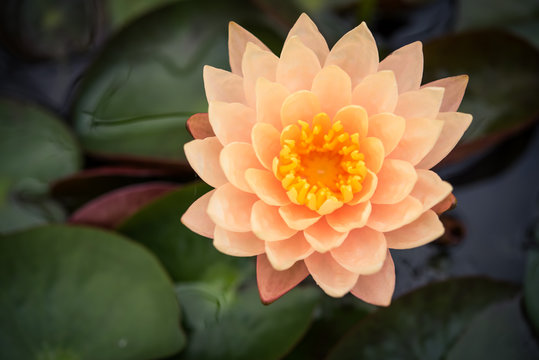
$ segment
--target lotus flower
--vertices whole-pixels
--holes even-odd
[[[389,249],[407,249],[425,244],[441,236],[445,230],[435,210],[452,193],[452,187],[430,169],[450,152],[471,122],[471,115],[457,112],[468,80],[466,75],[446,78],[421,86],[423,67],[422,45],[419,41],[400,48],[380,62],[375,41],[365,22],[348,32],[330,49],[314,23],[303,13],[290,31],[278,58],[257,38],[234,22],[229,25],[229,52],[231,72],[206,66],[203,75],[209,107],[208,113],[211,136],[194,140],[184,145],[187,159],[198,175],[215,189],[200,197],[182,217],[183,223],[194,232],[213,239],[214,246],[221,252],[234,256],[257,256],[257,281],[262,302],[272,302],[294,287],[310,274],[323,291],[334,298],[350,293],[371,304],[386,305],[390,303],[395,284],[395,270]],[[200,114],[191,121],[204,119]]]

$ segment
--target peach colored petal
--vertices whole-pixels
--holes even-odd
[[[396,249],[408,249],[424,245],[442,236],[445,230],[443,225],[434,211],[429,210],[424,213],[415,221],[396,230],[385,233],[388,248]]]
[[[449,77],[437,80],[424,85],[421,87],[441,87],[445,89],[443,101],[439,111],[442,112],[453,112],[457,111],[463,98],[469,79],[468,75],[461,75],[457,76]]]
[[[364,22],[343,36],[334,46],[326,59],[325,66],[332,65],[336,65],[348,73],[352,81],[353,86],[357,85],[364,77],[372,73],[376,72],[378,65],[378,50],[374,39],[370,31]]]
[[[229,22],[229,37],[228,42],[230,65],[233,73],[237,74],[241,76],[242,74],[242,59],[245,51],[246,45],[250,42],[256,45],[262,49],[269,51],[269,49],[257,38],[238,24],[234,22]]]
[[[318,214],[323,215],[331,214],[333,212],[343,206],[343,202],[338,200],[329,198],[325,201],[324,202],[317,211]]]
[[[418,179],[410,195],[419,200],[423,205],[423,209],[424,211],[431,208],[443,200],[452,192],[453,188],[449,183],[444,181],[435,173],[429,170],[417,169]]]
[[[281,182],[277,180],[273,174],[270,171],[251,168],[245,172],[245,177],[250,187],[260,199],[269,205],[276,206],[282,206],[290,204],[290,201],[283,188]]]
[[[418,89],[421,83],[423,71],[423,60],[422,43],[418,41],[413,43],[412,43],[398,49],[384,59],[378,66],[378,70],[390,70],[394,72],[397,81],[399,93],[403,93],[409,91]]]
[[[291,268],[282,271],[278,271],[273,268],[266,255],[262,254],[257,257],[257,264],[256,268],[257,274],[257,282],[260,298],[264,304],[269,304],[276,300],[289,291],[297,285],[308,276],[309,273],[303,261],[296,262]]]
[[[339,232],[348,232],[353,229],[365,226],[372,209],[371,204],[369,201],[350,206],[345,204],[343,207],[326,216],[326,219],[329,225],[335,230]]]
[[[251,232],[234,232],[226,230],[218,226],[216,226],[213,238],[214,238],[213,244],[217,250],[228,255],[241,257],[258,255],[265,253],[265,242],[259,239]]]
[[[230,183],[242,190],[246,192],[253,192],[253,191],[247,182],[245,175],[246,170],[250,168],[262,168],[262,167],[256,156],[252,145],[247,143],[234,142],[229,144],[222,149],[220,156],[220,163],[224,173]]]
[[[352,200],[348,202],[348,205],[355,205],[370,200],[376,189],[378,180],[376,174],[369,170],[367,170],[366,176],[362,183],[362,188],[359,192],[355,194]]]
[[[220,166],[219,159],[219,155],[223,147],[222,145],[216,137],[209,137],[207,138],[194,140],[185,144],[184,149],[185,154],[188,161],[191,166],[201,179],[213,187],[218,187],[228,182]]]
[[[277,66],[279,61],[278,57],[268,50],[264,50],[254,44],[249,42],[246,47],[242,62],[243,82],[246,100],[248,104],[254,108],[256,104],[256,88],[257,80],[262,77],[274,82]]]
[[[437,204],[432,207],[431,210],[435,212],[435,213],[439,215],[456,207],[457,200],[453,193],[452,193],[447,196],[447,197]]]
[[[364,154],[365,158],[365,163],[367,168],[376,174],[380,171],[384,160],[385,155],[384,146],[380,139],[373,137],[367,137],[361,142],[360,147],[360,151]]]
[[[392,231],[408,224],[417,219],[423,213],[423,207],[420,201],[408,195],[405,199],[398,203],[389,205],[383,204],[373,204],[371,214],[367,222],[367,226],[375,230],[382,232]]]
[[[296,124],[298,120],[302,120],[311,124],[314,116],[321,112],[321,107],[320,102],[315,94],[306,90],[302,90],[292,94],[285,99],[281,108],[281,115],[282,127],[285,128],[289,125]]]
[[[389,113],[382,113],[369,117],[369,121],[368,136],[380,139],[384,146],[384,152],[386,156],[391,153],[398,144],[404,133],[406,125],[406,121],[402,117]]]
[[[439,138],[444,124],[442,120],[437,120],[421,118],[415,118],[406,120],[406,128],[403,136],[400,142],[397,146],[388,156],[389,158],[405,160],[409,162],[413,165],[417,164],[432,150]]]
[[[205,91],[208,102],[215,101],[231,102],[246,103],[242,77],[233,73],[206,65],[203,70],[203,75]]]
[[[278,156],[281,148],[280,141],[280,134],[272,125],[264,123],[256,123],[251,132],[251,138],[254,150],[257,157],[261,164],[267,169],[272,169],[273,159]]]
[[[304,230],[304,234],[306,239],[317,252],[322,253],[326,252],[336,247],[340,246],[347,236],[349,232],[339,232],[333,229],[328,223],[325,218],[321,218],[319,221]]]
[[[329,295],[333,297],[341,297],[350,291],[357,281],[358,275],[345,269],[328,253],[323,254],[315,252],[304,260],[309,272],[319,286]]]
[[[272,242],[265,242],[265,250],[268,258],[275,270],[285,270],[291,267],[299,260],[303,260],[314,251],[310,245],[306,240],[302,232],[295,233],[295,235],[288,239]]]
[[[281,118],[281,108],[284,101],[291,93],[282,85],[278,83],[270,81],[264,78],[259,78],[256,85],[256,102],[257,122],[261,122],[270,124],[279,130],[282,129]]]
[[[315,223],[319,220],[321,216],[316,212],[311,210],[305,206],[293,204],[288,204],[290,205],[283,206],[278,210],[283,219],[289,227],[298,230],[303,230],[307,228]]]
[[[351,81],[349,76],[340,68],[334,65],[330,65],[322,69],[314,78],[312,85],[312,91],[318,98],[323,100],[321,104],[323,111],[328,114],[332,119],[339,109],[351,103]]]
[[[282,84],[292,92],[303,90],[311,89],[312,83],[315,76],[321,69],[320,63],[316,54],[303,43],[298,36],[292,36],[286,40],[283,47],[277,68],[276,75],[277,82]]]
[[[186,122],[186,127],[188,131],[193,137],[195,139],[204,139],[208,137],[214,137],[215,133],[214,132],[209,121],[208,113],[195,113],[188,118]]]
[[[360,229],[356,229],[351,232],[341,246],[331,250],[331,254],[336,261],[347,270],[357,274],[364,275],[372,274],[378,272],[382,267],[387,254],[387,249],[386,240],[383,233],[365,227]]]
[[[212,239],[215,226],[214,222],[209,217],[207,213],[208,204],[215,190],[211,190],[196,200],[181,217],[181,222],[192,231],[200,235]]]
[[[429,87],[403,93],[399,97],[394,113],[407,119],[412,118],[429,118],[434,119],[438,114],[442,101],[444,93],[444,88]]]
[[[216,189],[208,204],[207,212],[212,221],[217,225],[229,231],[242,232],[246,232],[251,230],[250,220],[251,214],[251,210],[254,204],[258,199],[255,195],[241,191],[231,184],[228,183]]]
[[[368,75],[353,89],[352,96],[352,103],[362,106],[370,116],[380,113],[387,112],[393,112],[398,100],[398,91],[397,84],[394,73],[391,71],[380,71],[373,74]]]
[[[380,306],[389,306],[395,287],[395,270],[393,261],[391,255],[388,250],[386,258],[381,270],[375,274],[367,275],[360,275],[355,285],[351,290],[351,294],[368,303]]]
[[[215,134],[224,146],[233,142],[251,142],[251,130],[256,121],[256,115],[254,110],[241,103],[228,103],[217,101],[211,101],[209,104],[208,114],[210,123]]]
[[[328,46],[324,38],[312,20],[304,13],[302,13],[290,31],[287,37],[287,40],[293,36],[297,36],[301,41],[304,44],[315,53],[319,60],[320,64],[323,64],[329,52]]]
[[[368,130],[369,122],[367,114],[365,110],[361,106],[355,105],[350,105],[340,109],[336,114],[334,118],[334,122],[340,121],[343,126],[345,131],[351,134],[355,133],[359,134],[360,139],[366,137]]]
[[[418,178],[415,168],[407,161],[392,159],[386,159],[380,171],[377,175],[378,179],[377,189],[370,200],[374,204],[394,204],[401,201],[410,194]]]
[[[275,241],[287,239],[294,235],[297,231],[288,227],[279,214],[278,207],[268,205],[261,200],[259,200],[253,205],[251,216],[251,223],[253,231],[257,237],[265,241]]]
[[[452,112],[446,113],[439,113],[437,118],[443,121],[443,127],[438,140],[430,151],[417,165],[418,168],[428,169],[431,168],[440,162],[456,145],[472,121],[472,115],[464,113]]]

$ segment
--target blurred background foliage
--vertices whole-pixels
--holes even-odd
[[[4,0],[0,5],[0,309],[0,359],[354,359],[539,359],[539,132],[536,126],[539,112],[539,1],[535,0],[229,0]],[[448,231],[440,240],[418,249],[393,252],[397,270],[397,290],[391,307],[378,309],[351,297],[333,299],[323,295],[309,280],[270,306],[261,305],[256,289],[253,259],[225,257],[214,249],[211,241],[189,231],[178,220],[190,203],[210,189],[196,180],[181,149],[191,138],[184,125],[188,116],[208,109],[201,76],[204,64],[228,69],[227,23],[234,20],[255,34],[277,54],[290,27],[302,11],[312,17],[330,44],[364,20],[373,32],[382,56],[416,39],[424,42],[425,64],[424,82],[447,76],[469,74],[470,82],[460,111],[474,114],[474,122],[461,143],[437,170],[454,185],[459,206],[442,217]]]

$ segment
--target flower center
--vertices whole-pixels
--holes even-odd
[[[320,113],[314,117],[312,126],[305,122],[300,120],[296,123],[288,126],[281,132],[281,150],[278,157],[274,158],[273,170],[276,177],[281,181],[282,185],[291,201],[300,205],[304,205],[313,210],[318,211],[326,201],[333,202],[338,201],[344,203],[351,201],[354,194],[362,190],[362,184],[367,172],[364,160],[364,155],[360,152],[359,137],[357,133],[350,134],[344,130],[343,125],[338,121],[332,124],[328,114]]]

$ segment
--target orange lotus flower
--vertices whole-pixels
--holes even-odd
[[[229,53],[232,72],[205,66],[204,80],[209,106],[209,122],[215,135],[192,141],[184,146],[187,159],[198,175],[215,189],[198,199],[182,217],[183,223],[196,233],[212,238],[216,249],[233,256],[257,256],[257,279],[261,298],[266,304],[283,295],[310,274],[329,296],[340,297],[349,292],[369,303],[386,306],[390,303],[395,283],[394,265],[388,248],[405,249],[422,245],[442,236],[444,228],[433,208],[449,196],[453,188],[430,169],[450,152],[471,122],[471,115],[456,112],[467,84],[467,76],[450,77],[420,86],[423,69],[422,44],[416,42],[399,49],[380,62],[376,42],[364,22],[343,36],[331,50],[313,22],[303,13],[289,33],[279,58],[258,39],[234,22],[229,25]]]

